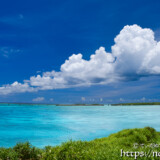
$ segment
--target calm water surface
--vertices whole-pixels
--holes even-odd
[[[158,131],[160,131],[160,106],[62,106],[28,105],[9,105],[0,105],[0,146],[8,147],[13,146],[18,142],[23,142],[28,141],[35,146],[39,147],[43,147],[47,145],[58,145],[70,139],[75,140],[91,140],[96,138],[105,137],[120,130],[128,128],[138,128],[148,126],[154,127]]]

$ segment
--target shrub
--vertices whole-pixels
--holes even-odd
[[[23,160],[31,160],[29,159],[37,160],[41,159],[42,151],[42,150],[35,147],[32,147],[29,142],[25,142],[27,143],[17,143],[15,147],[13,149],[18,155],[19,158]]]
[[[7,148],[0,148],[0,160],[18,160],[18,154],[11,148],[5,149]]]
[[[160,135],[155,129],[148,127],[146,127],[142,129],[126,129],[117,133],[113,134],[108,137],[93,140],[88,142],[86,141],[70,141],[62,144],[62,145],[55,147],[50,146],[46,146],[44,149],[40,149],[32,146],[29,142],[23,143],[18,143],[15,147],[11,148],[0,148],[0,160],[118,160],[122,159],[126,160],[129,158],[127,157],[120,157],[120,150],[123,149],[127,151],[141,151],[149,153],[152,153],[152,148],[147,147],[145,148],[134,148],[133,145],[135,143],[148,145],[152,143],[155,143],[160,144]],[[153,159],[153,157],[146,156],[144,157],[140,157],[137,159],[147,159],[145,160]],[[156,151],[160,152],[160,147],[154,149],[154,151]],[[158,159],[158,157],[154,157],[154,159]]]

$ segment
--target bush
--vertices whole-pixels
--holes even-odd
[[[155,143],[160,144],[160,135],[159,133],[155,131],[155,129],[148,127],[146,127],[142,129],[126,129],[117,133],[113,134],[108,137],[93,140],[93,141],[86,142],[88,141],[70,141],[62,144],[62,145],[55,147],[47,146],[43,149],[40,149],[32,146],[29,142],[23,143],[18,143],[15,147],[11,148],[0,148],[0,160],[107,160],[134,159],[132,158],[124,157],[120,157],[120,150],[122,149],[128,151],[126,150],[133,151],[141,151],[149,153],[152,153],[152,148],[147,147],[145,148],[134,148],[133,145],[135,143],[148,145],[152,143]],[[144,157],[140,157],[137,159],[144,159],[148,160],[154,158],[152,157],[146,156]],[[160,147],[154,149],[154,151],[156,151],[160,152]],[[155,160],[157,158],[155,157],[154,157]]]
[[[41,159],[42,155],[42,150],[31,146],[32,145],[28,142],[24,143],[17,143],[16,145],[13,149],[18,155],[19,158],[23,160],[29,160],[34,159],[32,160],[37,160]]]
[[[7,148],[0,148],[0,160],[18,160],[18,154],[11,148],[5,149]]]

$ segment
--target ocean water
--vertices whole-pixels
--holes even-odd
[[[69,140],[91,140],[96,138],[105,137],[109,136],[112,133],[114,133],[123,129],[132,128],[139,128],[143,127],[148,126],[154,127],[157,131],[160,131],[160,106],[56,106],[34,105],[4,105],[0,104],[0,146],[7,147],[14,146],[18,142],[24,142],[29,141],[32,145],[43,148],[44,146],[49,145],[55,146]]]

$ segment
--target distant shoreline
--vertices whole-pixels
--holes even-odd
[[[39,103],[14,103],[0,102],[0,105],[41,105],[54,106],[104,106],[104,104],[53,104]]]
[[[141,105],[160,105],[160,102],[145,102],[143,103],[127,103],[113,104],[110,105],[114,106],[128,106]]]
[[[19,102],[15,103],[17,102],[13,103],[15,102],[12,103],[8,102],[10,103],[6,102],[0,102],[0,106],[3,105],[40,105],[55,106],[103,106],[107,105],[112,106],[129,106],[144,105],[160,105],[160,102],[152,102],[136,103],[125,103],[109,104],[55,104],[39,103],[17,103]]]

